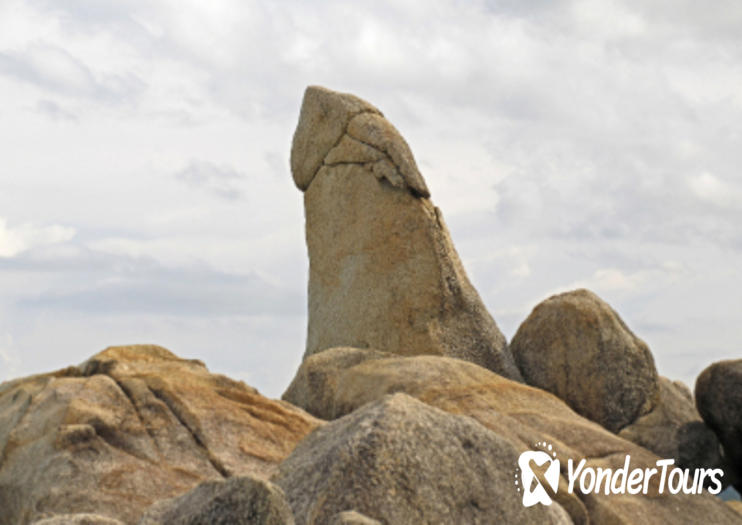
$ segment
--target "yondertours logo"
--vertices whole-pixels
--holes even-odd
[[[523,491],[523,503],[524,507],[530,507],[538,503],[545,505],[550,505],[552,501],[545,488],[536,476],[531,466],[531,461],[538,467],[545,467],[543,478],[554,493],[557,491],[560,472],[560,462],[556,457],[556,453],[553,449],[552,445],[545,442],[538,442],[535,447],[542,447],[547,450],[531,450],[522,453],[518,460],[518,469],[521,474],[519,483],[517,470],[515,483],[518,491]]]
[[[585,495],[590,493],[607,495],[630,494],[648,494],[651,482],[659,494],[667,493],[700,494],[705,490],[709,493],[715,495],[721,491],[723,473],[722,469],[685,469],[674,467],[675,459],[658,459],[654,467],[631,467],[631,455],[626,455],[623,466],[617,469],[587,466],[584,458],[576,463],[570,457],[567,461],[567,492],[571,494],[577,490]],[[535,449],[523,452],[519,457],[515,477],[515,485],[517,490],[522,493],[522,503],[526,508],[538,504],[549,505],[553,502],[547,488],[555,495],[559,488],[560,471],[561,465],[553,446],[545,442],[539,442],[534,445]]]

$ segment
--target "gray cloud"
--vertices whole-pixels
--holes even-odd
[[[255,276],[244,277],[214,274],[201,271],[177,271],[164,273],[168,280],[158,280],[149,275],[110,283],[102,283],[67,292],[46,293],[18,301],[18,306],[22,308],[69,311],[74,310],[90,315],[145,314],[163,314],[183,316],[274,315],[281,316],[302,314],[302,297],[298,294],[292,294],[271,285]]]
[[[689,381],[709,360],[738,355],[742,246],[741,142],[742,6],[725,0],[711,8],[688,0],[519,2],[511,1],[453,2],[233,2],[177,6],[159,2],[30,1],[12,16],[18,22],[0,32],[0,69],[9,98],[24,109],[3,108],[7,167],[16,179],[0,181],[0,204],[10,223],[72,224],[79,233],[74,242],[30,250],[0,261],[6,325],[29,373],[43,347],[59,345],[64,356],[77,356],[76,349],[150,338],[235,373],[241,368],[252,383],[279,394],[302,348],[307,264],[302,244],[301,195],[293,186],[288,170],[289,148],[304,86],[315,83],[358,94],[379,106],[409,141],[438,206],[442,208],[468,272],[506,333],[511,336],[532,307],[547,295],[572,286],[589,286],[609,301],[653,348],[661,373]],[[48,117],[65,117],[61,110],[78,117],[76,126],[51,125]],[[228,200],[250,206],[223,206]]]
[[[244,315],[296,316],[305,312],[301,294],[271,284],[256,274],[239,275],[220,272],[203,265],[169,268],[150,258],[144,257],[135,258],[105,254],[78,247],[65,253],[43,250],[34,250],[10,260],[0,260],[0,268],[8,272],[56,273],[61,286],[35,294],[21,293],[16,303],[19,308],[34,311],[44,310],[76,311],[93,316],[107,316],[123,314],[163,314],[179,316],[198,316],[202,317]]]
[[[65,109],[55,102],[53,101],[44,99],[37,102],[35,109],[38,112],[43,114],[56,121],[69,121],[73,122],[78,121],[78,117],[73,113]]]
[[[212,194],[227,200],[235,200],[243,197],[243,190],[239,187],[248,177],[229,166],[215,164],[211,162],[199,160],[191,160],[186,167],[176,173],[175,178],[191,187],[205,190]]]
[[[146,7],[148,3],[130,0],[113,3],[103,3],[92,0],[72,0],[60,3],[52,0],[29,0],[29,2],[42,12],[46,12],[67,22],[76,24],[78,30],[88,30],[102,26],[125,26],[129,24],[136,13]]]
[[[144,84],[137,76],[131,73],[122,74],[94,73],[88,66],[65,49],[55,45],[37,43],[29,46],[24,52],[12,51],[0,52],[0,73],[39,87],[53,93],[80,98],[91,99],[105,103],[122,103],[131,101],[143,90]]]

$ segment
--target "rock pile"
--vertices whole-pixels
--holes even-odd
[[[324,419],[338,419],[322,430],[329,433],[335,424],[362,413],[373,404],[403,393],[450,414],[468,416],[510,444],[519,454],[533,448],[534,443],[545,442],[551,444],[562,466],[567,466],[569,459],[585,458],[587,465],[597,468],[620,468],[626,454],[630,455],[633,467],[654,468],[658,458],[650,451],[626,440],[576,413],[560,399],[543,390],[515,382],[476,365],[461,360],[437,356],[401,357],[363,349],[338,348],[327,350],[306,359],[284,397]],[[718,499],[705,495],[658,494],[656,485],[649,495],[622,496],[599,494],[567,495],[565,467],[561,474],[555,501],[564,509],[573,523],[659,523],[676,520],[682,508],[682,522],[693,523],[693,519],[701,520],[710,513],[722,521],[732,516]],[[409,438],[424,449],[430,432],[426,431],[420,439]],[[372,505],[362,506],[355,500],[356,508],[374,517]],[[292,464],[292,459],[311,438],[307,438],[282,465]],[[306,401],[294,396],[298,392],[312,392]],[[645,516],[646,521],[634,521],[635,512]],[[489,523],[489,518],[482,517],[470,523]],[[708,468],[717,466],[718,459],[713,457],[714,464],[702,465]],[[515,493],[516,503],[521,506],[519,493]],[[654,432],[661,426],[647,425]],[[714,448],[719,445],[712,436]],[[674,429],[674,419],[669,426]]]
[[[0,525],[26,524],[56,514],[95,513],[135,524],[146,507],[159,500],[174,497],[203,481],[248,474],[268,479],[297,443],[322,422],[290,404],[267,399],[243,383],[210,373],[201,362],[181,359],[162,347],[147,345],[108,348],[82,364],[56,372],[1,384],[0,392]]]
[[[699,376],[694,397],[686,386],[658,375],[650,350],[606,303],[585,289],[554,296],[539,304],[522,324],[509,347],[470,283],[407,143],[377,109],[359,98],[312,86],[306,91],[292,148],[291,165],[295,183],[304,192],[309,259],[309,322],[305,358],[281,401],[267,399],[245,384],[209,372],[201,362],[182,359],[161,347],[146,345],[108,348],[79,366],[0,384],[0,525],[107,525],[284,524],[289,525],[532,524],[742,523],[739,507],[711,495],[710,490],[742,479],[742,361],[716,363]],[[624,469],[629,456],[632,469],[652,470],[663,457],[684,468],[706,470],[707,480],[687,479],[694,492],[668,490],[657,477],[646,478],[642,490],[613,494],[570,483],[571,461],[595,473]],[[526,506],[523,495],[538,485],[545,500]],[[707,474],[720,468],[726,472],[718,487]],[[548,463],[523,460],[526,453],[540,452]]]
[[[651,353],[646,343],[637,337],[611,307],[590,291],[581,289],[551,297],[540,303],[520,326],[510,345],[516,363],[527,383],[555,394],[578,413],[629,440],[641,445],[661,457],[674,458],[681,465],[689,468],[722,466],[718,437],[703,422],[694,405],[693,397],[687,386],[659,376]]]

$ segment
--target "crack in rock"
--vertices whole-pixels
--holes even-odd
[[[199,429],[194,425],[189,424],[187,420],[190,419],[187,414],[183,413],[184,409],[180,407],[178,402],[170,397],[164,390],[158,389],[148,385],[148,387],[154,396],[165,404],[182,426],[186,428],[191,435],[198,446],[203,449],[207,459],[218,473],[225,478],[231,477],[231,473],[213,453],[207,447]]]

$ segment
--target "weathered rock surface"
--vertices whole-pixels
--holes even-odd
[[[720,444],[715,434],[702,420],[695,406],[692,393],[686,385],[660,376],[660,396],[657,405],[649,412],[621,430],[618,435],[651,451],[661,458],[674,458],[679,466],[686,468],[720,468],[722,464]]]
[[[275,481],[284,489],[298,524],[325,524],[337,513],[351,508],[383,523],[449,524],[472,523],[568,523],[564,510],[558,505],[524,508],[513,485],[513,469],[517,462],[517,451],[510,443],[468,418],[451,415],[421,403],[402,393],[372,403],[345,417],[335,421],[310,434],[281,465]]]
[[[215,480],[203,482],[195,488],[183,495],[157,503],[147,510],[138,525],[294,525],[294,520],[292,512],[281,489],[267,481],[250,477],[235,477],[225,480]]]
[[[632,333],[619,316],[610,306],[591,292],[582,289],[553,296],[540,303],[520,326],[510,345],[513,356],[526,382],[555,394],[581,415],[599,423],[615,433],[652,410],[659,400],[659,381],[652,354],[646,344]]]
[[[380,111],[367,102],[351,94],[340,96],[329,90],[316,86],[306,88],[300,112],[299,123],[293,136],[291,155],[291,169],[294,180],[298,188],[303,191],[307,189],[318,171],[323,165],[328,152],[335,147],[346,134],[349,122],[356,116],[364,113],[381,114]],[[375,159],[384,157],[379,153],[372,152],[368,154]]]
[[[371,349],[362,349],[347,347],[337,347],[320,352],[307,357],[300,366],[291,384],[283,395],[282,399],[302,408],[316,417],[327,420],[333,419],[344,415],[359,405],[348,406],[346,402],[338,393],[339,383],[348,375],[348,370],[365,361],[395,357],[394,354]],[[370,399],[378,399],[379,395],[374,394]]]
[[[270,400],[244,384],[209,372],[201,362],[181,359],[159,346],[111,347],[77,367],[5,383],[0,386],[0,510],[0,525],[23,525],[50,514],[91,512],[132,523],[155,501],[180,494],[204,480],[246,474],[267,478],[298,441],[321,422],[287,403]]]
[[[291,164],[295,182],[305,193],[306,236],[310,263],[308,328],[306,356],[336,346],[371,348],[403,355],[429,354],[450,356],[468,360],[514,379],[521,378],[506,347],[505,339],[469,281],[454,248],[440,211],[428,200],[429,193],[406,142],[378,110],[356,97],[310,86],[306,91],[293,143]]]
[[[379,521],[367,517],[355,511],[345,511],[335,515],[330,521],[329,525],[382,525]]]
[[[67,514],[65,515],[59,515],[37,521],[32,525],[124,525],[118,520],[94,514]]]
[[[654,481],[647,496],[568,493],[565,471],[568,459],[586,459],[588,466],[618,468],[630,453],[633,467],[653,467],[658,457],[580,416],[552,394],[508,379],[467,361],[437,356],[399,357],[365,349],[335,348],[306,360],[315,366],[315,379],[305,393],[328,387],[328,393],[316,395],[313,402],[329,401],[336,415],[348,414],[325,425],[285,403],[265,400],[240,383],[209,374],[200,363],[181,360],[159,347],[129,347],[109,349],[80,366],[0,386],[1,451],[0,475],[1,523],[23,524],[55,514],[90,512],[135,524],[147,506],[142,523],[232,523],[248,514],[253,523],[292,523],[279,489],[258,479],[235,477],[223,482],[216,464],[234,465],[236,477],[254,471],[270,473],[265,450],[295,442],[310,428],[316,428],[281,465],[273,481],[283,488],[297,523],[325,523],[340,519],[362,519],[347,512],[351,510],[380,523],[666,523],[739,523],[739,517],[730,506],[710,495],[659,495]],[[556,505],[525,508],[513,483],[519,453],[536,448],[535,443],[550,443],[562,467],[557,493],[549,491]],[[133,389],[134,379],[178,402],[176,410]],[[233,451],[229,442],[212,453],[204,444],[239,438],[249,438],[251,447]],[[231,417],[232,412],[251,416],[241,428]],[[265,442],[253,437],[261,427]],[[257,464],[251,453],[266,458]],[[187,494],[183,494],[204,480],[209,480]],[[325,374],[316,365],[325,362]]]
[[[508,442],[520,453],[533,448],[535,443],[546,442],[552,445],[562,466],[559,492],[553,496],[574,523],[692,523],[710,516],[722,523],[735,523],[736,517],[716,498],[704,493],[700,495],[658,495],[655,482],[647,496],[588,494],[567,494],[566,465],[570,458],[576,461],[585,457],[588,466],[621,468],[626,454],[631,455],[632,467],[654,467],[658,458],[645,449],[615,435],[601,426],[578,415],[561,400],[548,392],[509,380],[471,363],[456,359],[436,356],[384,357],[377,352],[361,349],[340,348],[327,350],[306,359],[294,382],[307,382],[310,375],[315,378],[311,388],[302,387],[295,390],[311,393],[305,404],[298,396],[294,402],[330,419],[348,414],[352,416],[391,393],[406,393],[429,405],[453,414],[469,416]],[[521,498],[518,493],[505,491],[500,497]]]
[[[742,359],[717,362],[706,368],[696,380],[695,393],[697,408],[704,421],[717,435],[723,447],[730,482],[742,493]]]
[[[726,503],[742,517],[742,501],[736,500],[731,500],[733,501],[729,501]]]

